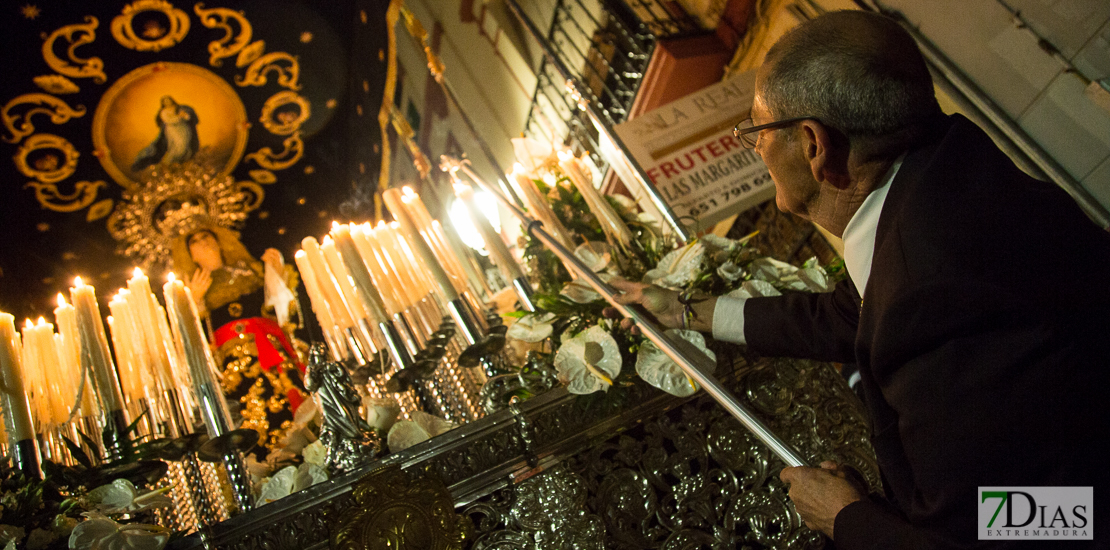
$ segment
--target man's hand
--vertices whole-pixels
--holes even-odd
[[[679,293],[654,285],[629,281],[619,278],[614,278],[608,284],[623,293],[616,296],[616,301],[622,304],[639,304],[661,324],[667,328],[683,328],[683,306],[678,300]],[[619,313],[613,308],[607,308],[605,314],[609,317],[619,317]],[[631,328],[633,323],[630,319],[623,319],[620,324],[626,329]]]
[[[807,527],[825,533],[830,539],[834,539],[834,524],[836,516],[847,505],[864,498],[867,490],[862,481],[855,472],[848,467],[829,461],[820,463],[820,468],[798,467],[787,467],[782,470],[780,477],[789,487],[789,495]]]

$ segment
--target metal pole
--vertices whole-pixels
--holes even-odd
[[[765,424],[756,417],[710,374],[715,368],[713,362],[696,348],[684,342],[675,342],[664,334],[663,330],[652,322],[639,309],[617,302],[615,291],[607,285],[589,268],[555,238],[542,229],[542,222],[532,219],[509,199],[481,180],[475,180],[499,200],[526,226],[529,233],[542,242],[582,279],[586,281],[625,317],[633,320],[647,338],[654,343],[682,368],[688,376],[705,389],[707,393],[737,419],[756,437],[789,466],[807,466],[806,462],[797,451],[771,431]]]
[[[578,104],[587,114],[593,123],[614,145],[632,168],[638,184],[661,214],[677,238],[684,244],[690,241],[694,236],[681,222],[679,218],[654,185],[639,162],[633,157],[621,139],[601,117],[593,103],[582,97]],[[579,93],[587,88],[580,83],[576,75],[569,70],[534,24],[523,12],[516,0],[507,0],[507,4],[526,29],[540,45],[546,57],[553,65],[562,78]]]

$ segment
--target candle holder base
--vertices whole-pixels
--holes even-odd
[[[201,446],[197,453],[198,458],[203,461],[212,463],[222,462],[229,481],[236,504],[240,513],[247,512],[253,508],[253,496],[249,473],[245,466],[243,453],[253,448],[259,440],[259,435],[257,431],[250,429],[236,429],[215,438],[211,438]]]
[[[36,439],[32,438],[18,441],[12,450],[13,466],[27,477],[33,479],[43,479],[43,475],[41,469],[41,460],[38,443]]]

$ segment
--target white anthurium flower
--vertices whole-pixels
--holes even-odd
[[[706,251],[705,247],[699,240],[688,245],[672,251],[663,257],[654,269],[647,272],[643,278],[643,282],[653,284],[672,289],[680,289],[695,279],[700,271]]]
[[[727,261],[718,267],[717,274],[727,281],[731,282],[740,279],[744,274],[743,269],[732,261]]]
[[[728,293],[727,296],[737,298],[746,298],[759,297],[778,296],[782,294],[774,286],[765,281],[754,279],[745,282],[738,288]]]
[[[16,544],[15,543],[15,539],[9,539],[6,544],[4,548],[4,550],[17,550]]]
[[[378,434],[383,434],[388,433],[389,429],[393,426],[400,414],[400,405],[396,399],[388,398],[376,398],[367,396],[363,398],[362,402],[366,412],[366,420],[369,426],[375,430]]]
[[[801,270],[799,274],[801,280],[807,285],[808,289],[814,292],[826,292],[830,290],[828,276],[824,269],[819,267],[808,267]]]
[[[398,422],[391,428],[387,437],[387,444],[391,452],[398,452],[457,427],[457,424],[421,411],[415,411],[411,414],[412,420],[403,420]]]
[[[297,471],[297,467],[290,465],[280,470],[267,480],[264,481],[259,498],[259,505],[267,504],[289,495],[293,490],[293,486],[296,479]]]
[[[294,493],[312,486],[328,479],[327,470],[320,465],[305,462],[297,467],[291,491]]]
[[[23,527],[6,524],[0,524],[0,541],[8,540],[5,549],[6,550],[8,546],[14,549],[16,541],[22,541],[26,535],[26,531]]]
[[[120,524],[108,518],[94,514],[90,518],[76,526],[70,534],[68,548],[78,550],[161,550],[167,543],[172,532],[170,529],[156,525],[142,524]]]
[[[126,479],[117,479],[111,483],[96,488],[88,492],[85,498],[91,507],[100,514],[112,514],[126,512],[135,512],[155,507],[170,506],[174,504],[172,498],[163,495],[171,489],[167,487],[144,493],[140,495],[134,485]]]
[[[676,363],[652,342],[648,341],[641,346],[637,356],[636,365],[637,374],[647,383],[668,393],[681,397],[689,396],[696,392],[698,388],[697,384],[687,376],[680,366]],[[712,360],[715,368],[716,355],[706,347],[704,336],[697,331],[671,329],[666,331],[667,335],[675,339],[682,339],[694,346]]]
[[[604,272],[611,262],[611,248],[609,244],[604,242],[588,241],[578,246],[574,251],[574,255],[584,263],[592,272]]]
[[[560,381],[567,386],[570,393],[577,394],[587,394],[602,390],[607,391],[621,370],[622,359],[618,345],[611,335],[603,328],[596,325],[564,341],[556,353],[554,364]]]
[[[718,236],[714,234],[710,233],[699,238],[700,241],[709,246],[727,252],[731,252],[737,248],[740,244],[740,242],[730,239]]]
[[[584,279],[580,278],[566,284],[560,294],[577,303],[582,304],[587,304],[602,299],[602,296],[589,285]],[[607,283],[612,279],[611,275],[604,273],[598,273],[597,275],[602,281]]]
[[[321,467],[325,466],[328,449],[321,440],[318,440],[306,446],[302,451],[302,456],[305,463],[312,464]]]
[[[556,318],[554,314],[549,312],[540,314],[531,314],[523,316],[511,325],[506,332],[506,336],[518,340],[531,343],[535,343],[540,342],[550,337],[553,332],[553,323]]]
[[[527,172],[532,173],[545,164],[555,153],[551,143],[547,143],[524,137],[511,139],[514,153],[518,162],[524,167]]]

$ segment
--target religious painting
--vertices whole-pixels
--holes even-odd
[[[247,142],[249,126],[244,106],[237,93],[219,76],[199,66],[183,63],[159,62],[135,69],[120,79],[104,94],[94,114],[93,131],[94,154],[111,177],[125,188],[136,189],[157,167],[184,163],[193,160],[217,167],[220,178],[230,174],[242,157]]]

